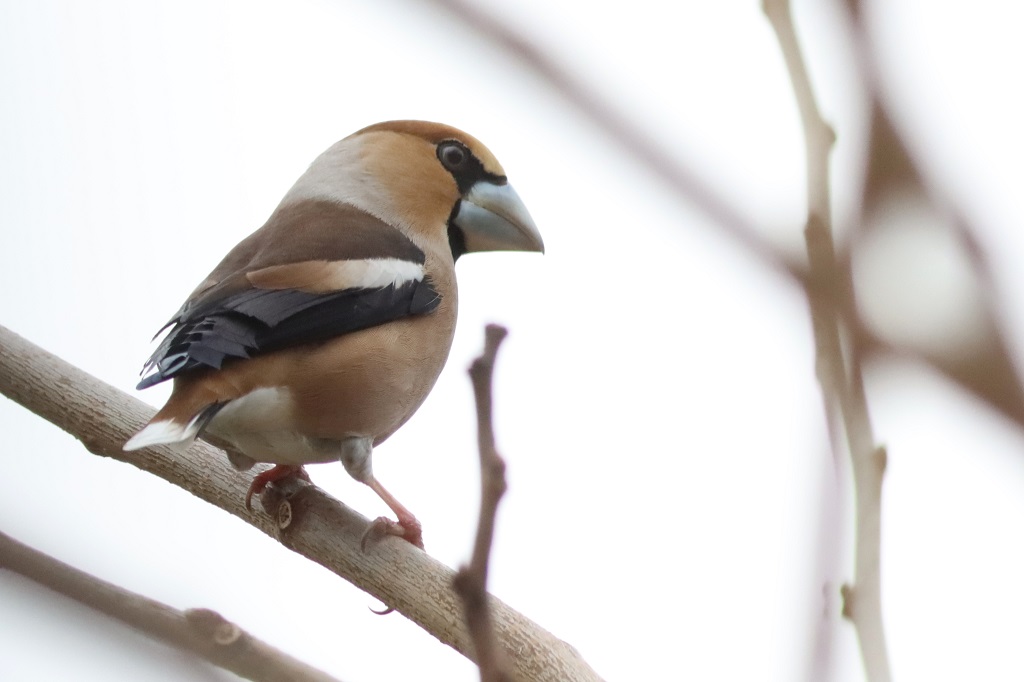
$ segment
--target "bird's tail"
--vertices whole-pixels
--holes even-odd
[[[182,418],[167,413],[170,402],[142,429],[124,444],[123,450],[132,451],[155,445],[170,445],[175,450],[182,451],[188,448],[202,432],[217,413],[227,403],[214,403],[203,406],[199,411]]]

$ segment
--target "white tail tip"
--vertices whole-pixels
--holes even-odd
[[[170,420],[158,421],[150,423],[125,443],[123,447],[123,451],[132,451],[155,445],[171,445],[176,450],[183,450],[191,445],[199,431],[199,420],[195,419],[186,426]]]

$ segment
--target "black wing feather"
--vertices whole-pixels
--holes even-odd
[[[227,296],[194,312],[185,310],[171,322],[172,328],[143,369],[143,374],[152,370],[138,385],[138,389],[146,388],[183,373],[204,367],[220,369],[225,361],[234,358],[247,358],[302,344],[315,343],[404,317],[429,313],[440,304],[440,296],[428,278],[380,288],[350,289],[327,293],[311,293],[295,290],[248,289]]]

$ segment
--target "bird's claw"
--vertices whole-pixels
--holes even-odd
[[[371,522],[362,536],[360,544],[361,550],[365,552],[369,542],[378,542],[385,537],[390,535],[402,538],[422,550],[424,549],[421,524],[414,518],[401,521],[395,521],[382,516]]]
[[[295,476],[310,483],[310,478],[306,472],[301,466],[285,465],[279,464],[255,476],[247,492],[245,499],[245,507],[247,511],[252,512],[251,500],[253,496],[262,493],[268,484],[285,478],[291,476]]]

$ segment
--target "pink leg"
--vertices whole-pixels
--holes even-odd
[[[364,550],[368,539],[377,539],[385,535],[393,535],[401,537],[422,550],[424,546],[422,536],[422,526],[412,513],[407,509],[388,491],[372,475],[365,483],[384,501],[397,517],[397,523],[385,517],[380,517],[373,521],[363,537],[361,544]]]

